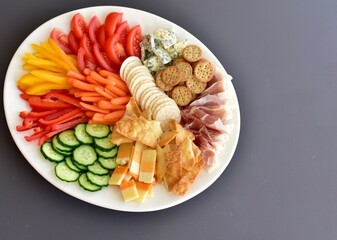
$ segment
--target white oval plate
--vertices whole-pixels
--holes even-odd
[[[122,198],[120,191],[117,187],[107,187],[98,192],[92,193],[84,190],[76,183],[68,183],[60,181],[54,174],[54,164],[44,159],[40,153],[39,148],[35,142],[27,143],[24,138],[27,132],[17,132],[15,127],[21,123],[19,112],[28,109],[28,104],[19,97],[20,93],[16,86],[16,82],[23,73],[21,57],[27,52],[32,51],[31,44],[47,40],[50,33],[53,28],[60,28],[65,32],[69,32],[71,18],[78,11],[88,20],[95,15],[99,17],[102,23],[107,14],[112,11],[123,12],[123,19],[127,20],[131,26],[140,24],[144,34],[152,32],[159,28],[170,29],[174,30],[180,39],[186,38],[189,43],[194,43],[202,47],[205,58],[211,60],[215,66],[219,69],[224,76],[227,73],[218,60],[207,47],[196,38],[184,29],[169,21],[147,12],[129,8],[110,6],[102,6],[81,9],[63,14],[52,19],[43,24],[30,34],[23,42],[17,50],[12,59],[8,68],[5,80],[4,89],[4,106],[7,123],[12,136],[18,148],[30,164],[47,180],[56,187],[68,194],[89,203],[106,208],[123,211],[138,212],[143,212],[159,210],[171,207],[186,201],[197,195],[209,187],[222,173],[230,162],[236,148],[239,136],[240,126],[240,115],[238,103],[234,88],[231,82],[229,84],[234,95],[236,107],[233,112],[234,128],[229,140],[224,148],[219,155],[219,166],[209,173],[203,170],[199,175],[189,191],[183,196],[176,196],[169,193],[162,184],[157,184],[154,188],[154,196],[148,199],[143,203],[133,202],[125,203]]]

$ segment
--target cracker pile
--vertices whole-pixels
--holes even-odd
[[[181,57],[176,59],[173,63],[173,65],[168,67],[163,70],[159,71],[156,76],[155,82],[158,87],[159,88],[164,91],[176,102],[178,106],[182,107],[186,106],[190,103],[196,98],[198,94],[202,93],[207,87],[207,83],[213,78],[214,74],[214,68],[211,62],[207,60],[202,58],[202,52],[201,48],[195,45],[189,45],[183,49]]]
[[[121,77],[126,83],[129,89],[136,101],[140,106],[142,110],[149,110],[152,114],[152,118],[164,124],[171,119],[173,119],[180,123],[181,117],[180,110],[175,101],[170,98],[160,89],[156,85],[153,77],[147,68],[142,63],[140,59],[136,57],[128,57],[123,63],[121,67],[120,73]]]

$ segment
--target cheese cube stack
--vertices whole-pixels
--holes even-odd
[[[144,150],[148,147],[147,146],[137,141],[135,144],[134,148],[133,146],[133,151],[131,155],[129,167],[129,173],[135,180],[139,180],[138,179],[140,168],[140,163],[143,150]]]
[[[137,201],[142,202],[146,199],[149,193],[152,188],[152,184],[145,183],[141,182],[137,182],[136,185],[137,190],[139,197],[138,196]]]
[[[155,169],[156,161],[156,157],[157,151],[155,150],[144,150],[142,153],[140,167],[139,179],[137,179],[141,182],[148,183],[152,183],[153,181]]]
[[[124,165],[130,161],[131,152],[132,152],[133,143],[122,143],[124,144],[120,144],[117,155],[116,162],[119,165]]]
[[[138,199],[139,196],[138,193],[135,181],[133,179],[129,181],[123,181],[120,186],[121,191],[125,202],[127,202],[133,200]]]
[[[109,180],[109,185],[120,185],[124,179],[128,171],[128,167],[126,166],[117,165]]]

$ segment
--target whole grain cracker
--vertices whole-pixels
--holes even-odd
[[[169,91],[174,87],[170,85],[164,83],[162,79],[162,71],[161,71],[157,73],[155,80],[157,86],[164,91]]]
[[[177,103],[177,105],[181,106],[185,106],[189,104],[191,102],[192,98],[192,93],[190,89],[185,86],[177,86],[172,89],[172,96],[173,100]]]
[[[174,66],[170,66],[168,67],[162,71],[162,75],[161,78],[165,84],[172,86],[174,86],[180,82],[182,75],[178,68]]]
[[[195,62],[201,59],[202,57],[202,49],[198,46],[194,45],[190,45],[186,47],[185,47],[182,53],[182,55],[185,60],[189,62]]]
[[[193,70],[191,65],[187,62],[181,62],[183,61],[176,63],[174,66],[178,68],[182,75],[181,81],[179,82],[184,82],[193,74]]]
[[[196,94],[200,94],[201,93],[206,89],[208,83],[202,82],[196,79],[194,75],[192,75],[186,82],[186,87],[190,89],[192,93]]]
[[[208,82],[213,78],[214,74],[214,68],[211,62],[205,59],[202,59],[195,64],[194,69],[194,75],[199,81],[207,83]]]

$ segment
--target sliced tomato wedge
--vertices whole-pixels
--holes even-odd
[[[93,62],[95,62],[95,60],[93,54],[92,48],[92,44],[87,34],[84,34],[81,39],[80,43],[80,47],[84,49],[85,51],[85,58]]]
[[[73,31],[70,31],[68,35],[68,39],[69,45],[74,52],[75,53],[77,53],[79,48],[79,44],[77,39],[74,34]]]
[[[93,43],[97,42],[96,35],[97,31],[101,25],[100,21],[97,16],[93,16],[95,17],[92,17],[89,23],[88,28],[88,34],[91,41]]]
[[[102,48],[105,48],[106,35],[105,32],[105,25],[103,25],[105,24],[101,25],[97,31],[96,36],[97,41]]]
[[[123,14],[121,13],[115,12],[111,12],[106,16],[104,24],[105,26],[105,32],[107,37],[108,37],[112,36],[115,32],[117,28],[120,24],[122,20]]]
[[[118,27],[115,32],[116,33],[114,34],[119,36],[119,41],[124,45],[125,45],[127,37],[129,30],[130,30],[129,25],[127,21],[125,21],[121,23]]]
[[[74,53],[72,49],[69,45],[68,40],[68,35],[63,32],[60,30],[56,28],[54,28],[51,33],[50,36],[58,45],[66,54],[70,54]]]
[[[125,60],[126,56],[125,50],[123,45],[120,41],[119,37],[116,33],[115,35],[111,36],[106,40],[105,45],[105,49],[108,59],[118,66],[121,66],[122,62]]]
[[[77,55],[77,59],[79,68],[82,73],[83,71],[84,70],[86,66],[85,65],[85,61],[84,59],[85,55],[85,51],[84,49],[80,47],[78,50]]]
[[[96,41],[93,46],[93,52],[96,59],[99,64],[103,69],[114,72],[116,71],[112,66],[112,65],[111,61],[107,58],[106,53],[101,51],[100,48],[99,44]]]
[[[141,25],[136,25],[130,30],[127,36],[125,49],[128,56],[136,56],[140,58],[141,56],[141,52],[140,43],[142,40],[142,30],[140,26]]]
[[[86,33],[87,29],[87,26],[85,18],[79,13],[78,13],[74,15],[71,21],[71,29],[74,33],[76,37],[76,38],[81,39],[84,33]]]

